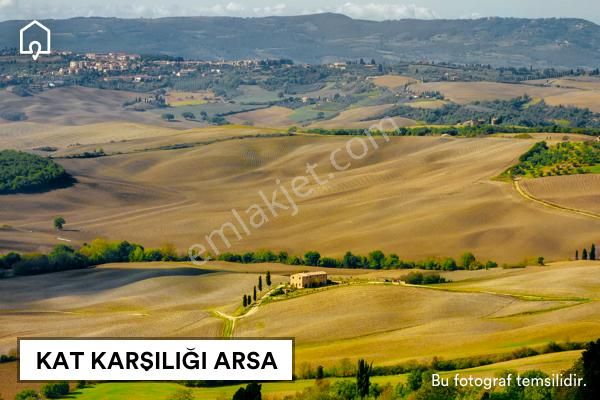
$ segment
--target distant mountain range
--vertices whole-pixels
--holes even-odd
[[[155,19],[85,18],[41,21],[53,31],[53,48],[81,52],[123,51],[143,54],[158,53],[197,59],[290,58],[298,62],[318,63],[373,58],[377,61],[424,60],[515,66],[600,67],[600,26],[588,21],[579,19],[536,19],[490,18],[471,20],[404,20],[379,22],[353,19],[339,14],[324,13],[312,15],[256,18],[210,17],[179,17]],[[28,21],[0,21],[0,47],[18,47],[18,32]]]

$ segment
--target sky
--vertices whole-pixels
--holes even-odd
[[[584,18],[600,24],[600,0],[580,0],[573,2],[566,0],[454,0],[374,1],[304,0],[300,1],[272,0],[236,0],[232,1],[190,0],[167,1],[161,0],[0,0],[0,20],[66,18],[80,16],[98,16],[132,18],[140,17],[153,18],[172,16],[213,16],[220,15],[250,17],[277,15],[293,15],[326,12],[337,12],[356,18],[376,20],[411,18],[424,19],[449,18],[479,18],[491,16],[536,18],[547,17],[571,17]]]

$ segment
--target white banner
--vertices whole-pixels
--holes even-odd
[[[293,339],[237,339],[233,340],[185,339],[19,339],[19,381],[75,381],[79,380],[112,381],[167,381],[184,380],[277,381],[292,380],[293,368]]]

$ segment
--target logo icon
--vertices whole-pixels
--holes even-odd
[[[20,54],[25,55],[31,55],[34,61],[38,59],[39,55],[49,55],[51,52],[51,30],[35,19],[20,30]],[[24,40],[27,33],[28,35],[30,31],[35,38],[40,40],[33,40],[28,41]],[[44,47],[40,41],[45,42],[46,46]],[[26,49],[26,44],[27,42],[28,48]]]

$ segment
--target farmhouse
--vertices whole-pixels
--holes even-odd
[[[290,276],[290,283],[293,287],[300,288],[305,288],[316,287],[324,285],[327,283],[327,273],[322,271],[316,272],[310,272],[294,274]]]

